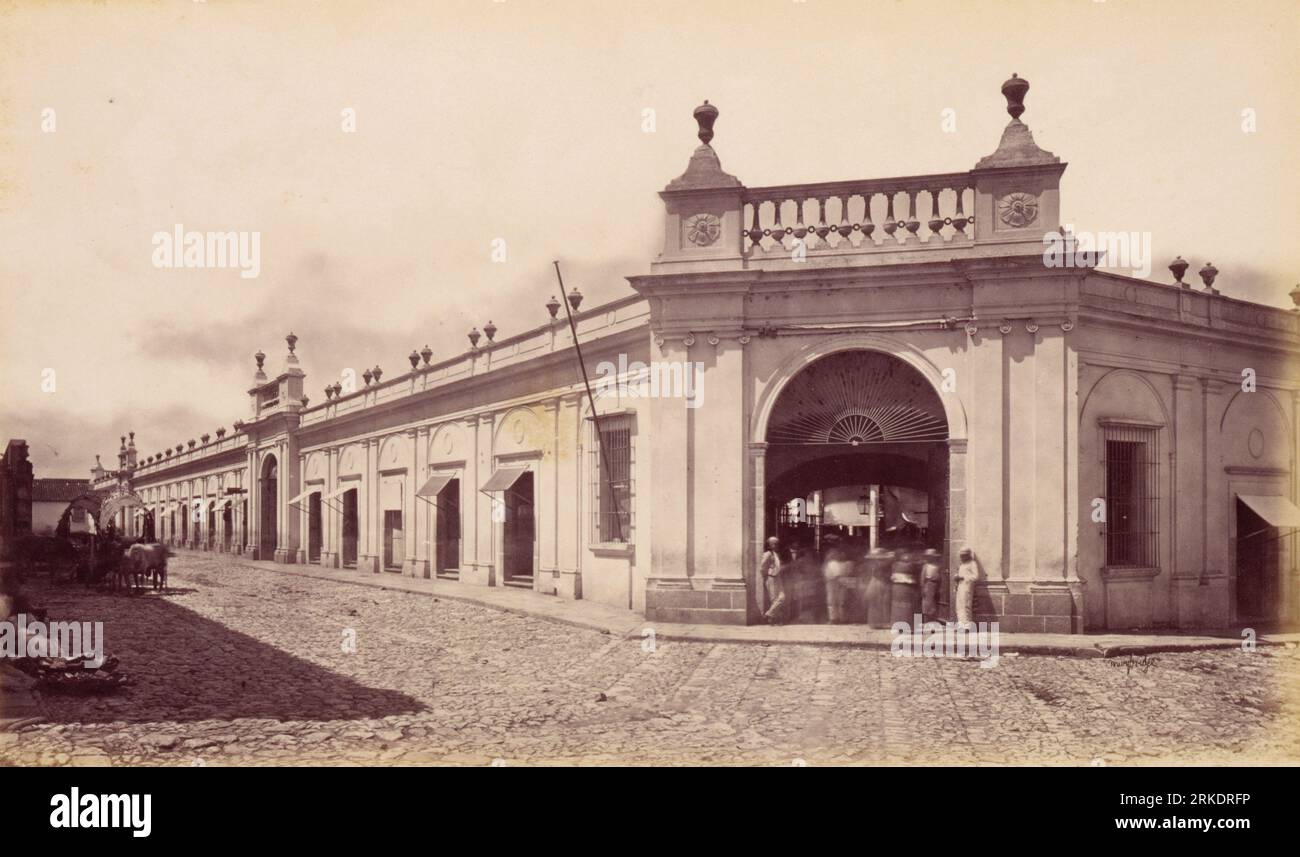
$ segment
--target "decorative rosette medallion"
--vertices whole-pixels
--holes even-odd
[[[1022,192],[1014,192],[1004,196],[998,200],[998,212],[1003,223],[1014,228],[1020,228],[1031,225],[1037,218],[1038,202],[1034,195]]]
[[[692,215],[686,222],[686,235],[688,240],[696,246],[705,247],[715,243],[721,234],[721,221],[716,215],[705,213]]]

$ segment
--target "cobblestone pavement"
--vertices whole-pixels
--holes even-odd
[[[896,658],[881,651],[810,646],[659,642],[650,653],[641,637],[626,639],[444,599],[267,572],[214,557],[174,558],[170,593],[130,597],[86,592],[78,588],[35,589],[34,601],[50,609],[52,619],[105,622],[107,652],[118,656],[132,684],[118,695],[95,698],[45,698],[48,722],[0,735],[0,765],[165,764],[169,765],[659,763],[828,764],[959,763],[1004,764],[1300,763],[1300,650],[1291,648],[1163,654],[1146,659],[1088,659],[1004,655],[994,669],[957,659]],[[355,630],[355,653],[343,651],[346,629]]]

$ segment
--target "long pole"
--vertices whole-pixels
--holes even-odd
[[[558,260],[553,262],[559,284],[561,301],[564,307],[571,332],[588,400],[596,430],[596,434],[601,460],[601,469],[605,474],[607,486],[613,506],[617,540],[623,541],[621,513],[617,494],[614,489],[604,439],[599,426],[599,419],[575,324],[562,278]]]

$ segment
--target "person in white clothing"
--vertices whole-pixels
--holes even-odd
[[[970,548],[963,548],[959,555],[960,562],[956,574],[957,581],[956,602],[957,624],[961,628],[973,627],[974,623],[973,598],[975,582],[979,579],[979,570]]]
[[[770,623],[779,622],[783,615],[786,597],[781,576],[783,564],[779,552],[779,540],[775,537],[768,537],[767,548],[762,555],[758,571],[760,585],[770,605],[763,613],[764,619]],[[762,595],[760,595],[760,610],[763,608]]]

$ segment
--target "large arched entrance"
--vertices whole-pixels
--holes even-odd
[[[264,459],[261,471],[259,504],[260,508],[259,546],[258,560],[271,560],[274,556],[277,544],[278,514],[278,466],[275,456],[269,455]]]
[[[833,546],[858,559],[875,547],[903,551],[933,549],[944,555],[949,549],[950,447],[949,417],[934,383],[907,361],[875,349],[837,350],[806,363],[781,388],[767,414],[756,478],[761,479],[755,521],[761,537],[778,536],[785,551],[798,546],[807,560],[799,566],[810,581],[788,579],[793,621],[824,621],[827,615],[819,568],[822,555]],[[755,592],[762,582],[755,580],[750,582]]]

